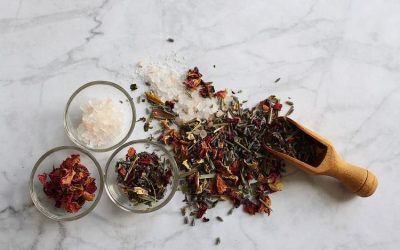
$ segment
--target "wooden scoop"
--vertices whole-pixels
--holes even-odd
[[[373,194],[377,188],[378,182],[377,177],[369,170],[355,166],[345,161],[339,156],[330,142],[319,135],[289,118],[278,118],[281,119],[285,119],[290,123],[318,142],[319,142],[321,149],[318,158],[319,158],[315,164],[311,165],[288,155],[274,150],[270,147],[266,146],[265,143],[263,145],[265,149],[275,156],[285,160],[304,171],[311,174],[332,176],[341,182],[352,192],[362,197],[367,197]]]

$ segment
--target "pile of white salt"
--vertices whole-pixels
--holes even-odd
[[[109,99],[95,100],[97,99],[91,100],[85,104],[80,107],[82,112],[82,120],[77,129],[79,139],[86,143],[89,147],[101,147],[110,143],[114,141],[121,133],[124,122],[124,115],[122,111],[118,106],[112,99],[108,98]]]

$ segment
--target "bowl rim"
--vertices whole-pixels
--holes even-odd
[[[106,165],[104,173],[104,183],[106,192],[113,203],[123,210],[133,213],[139,213],[143,214],[146,213],[150,213],[160,209],[169,203],[177,191],[180,177],[178,167],[174,157],[164,146],[148,139],[140,139],[136,140],[132,140],[125,143],[116,149],[109,158]],[[146,210],[134,209],[130,209],[126,207],[114,198],[111,194],[109,189],[109,185],[107,179],[107,175],[108,171],[113,168],[109,165],[116,155],[118,153],[129,145],[139,144],[141,143],[147,143],[152,145],[162,150],[167,156],[171,163],[173,173],[172,188],[170,193],[166,199],[161,203],[154,207],[150,207]]]
[[[73,143],[82,148],[95,152],[106,152],[115,149],[124,143],[129,138],[133,131],[135,127],[136,123],[136,112],[135,105],[132,98],[128,92],[124,88],[117,84],[113,82],[102,80],[95,80],[97,81],[92,81],[85,84],[80,87],[76,90],[74,92],[70,97],[67,102],[64,112],[64,128],[69,138]],[[67,120],[68,111],[73,100],[81,91],[85,89],[95,85],[105,85],[113,87],[120,91],[125,95],[129,102],[131,108],[132,116],[132,122],[128,131],[124,138],[113,146],[106,148],[96,148],[90,147],[82,143],[72,135],[71,129],[68,125]]]
[[[75,146],[60,146],[51,149],[44,154],[38,159],[33,168],[31,172],[29,184],[29,189],[31,198],[36,208],[44,215],[48,218],[57,221],[70,221],[79,219],[85,216],[91,212],[98,204],[103,193],[104,185],[104,174],[100,165],[94,156],[88,151],[79,147]],[[98,193],[95,199],[87,210],[75,216],[65,218],[61,218],[57,216],[55,216],[51,213],[44,209],[39,204],[39,202],[36,197],[36,193],[34,191],[34,186],[33,182],[36,177],[36,172],[41,163],[50,155],[56,152],[61,151],[66,149],[75,150],[88,156],[94,163],[99,173],[100,179],[98,185],[97,184],[98,189]]]

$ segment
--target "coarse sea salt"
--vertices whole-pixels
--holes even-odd
[[[218,111],[219,106],[218,103],[217,98],[204,98],[199,95],[198,91],[188,92],[188,91],[183,83],[185,72],[178,73],[178,70],[170,66],[155,63],[143,62],[139,62],[137,66],[137,73],[142,77],[144,81],[150,84],[150,89],[160,97],[162,101],[174,100],[177,101],[174,108],[174,111],[179,114],[179,120],[185,122],[195,118],[206,119],[211,115]]]
[[[88,103],[81,105],[82,116],[82,120],[77,129],[79,139],[86,143],[89,147],[101,147],[108,144],[116,139],[121,133],[124,122],[124,115],[122,111],[111,98],[99,100],[95,99],[88,101]]]

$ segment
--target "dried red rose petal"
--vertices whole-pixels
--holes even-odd
[[[230,198],[234,205],[234,207],[238,207],[240,206],[242,202],[242,198],[240,194],[239,193],[234,191],[231,191],[227,193],[228,197]]]
[[[240,174],[239,171],[239,160],[235,160],[235,162],[234,160],[230,166],[230,169],[233,174],[237,176]]]
[[[95,182],[95,178],[89,176],[89,172],[86,167],[80,164],[80,155],[72,155],[63,161],[59,168],[55,168],[50,173],[38,175],[39,180],[42,184],[44,193],[51,199],[55,201],[55,207],[63,208],[70,213],[75,213],[82,207],[85,202],[94,200],[95,196],[95,192],[97,188]],[[48,175],[50,180],[46,182]]]
[[[271,211],[271,198],[270,200],[269,196],[260,195],[260,200],[262,200],[262,201],[259,207],[258,212],[261,213],[265,213],[269,215],[270,215]]]
[[[122,166],[121,165],[118,169],[118,173],[122,176],[125,177],[127,173],[126,169]]]
[[[44,174],[40,174],[39,173],[38,178],[42,185],[44,185],[46,181],[47,177],[47,175],[45,172]]]
[[[64,206],[63,206],[66,211],[70,213],[74,213],[78,212],[81,207],[77,202],[72,202],[68,203],[64,203]]]
[[[61,173],[62,169],[61,168],[57,168],[55,169],[51,172],[48,175],[51,181],[53,182],[57,182],[59,181],[61,177]]]
[[[211,98],[215,92],[214,86],[211,85],[211,83],[207,83],[203,85],[199,91],[200,96],[202,96],[204,98]]]
[[[276,110],[280,111],[281,110],[283,105],[280,103],[276,103],[273,105],[273,109]]]
[[[95,196],[95,194],[84,191],[82,195],[83,197],[86,201],[90,201],[94,200]]]
[[[199,205],[199,207],[196,213],[196,217],[199,218],[200,218],[204,215],[208,208],[207,204],[203,202],[200,202]]]
[[[71,169],[72,170],[68,170],[62,178],[61,176],[61,185],[70,185],[75,174],[75,171]]]
[[[187,78],[201,78],[202,76],[202,74],[200,73],[198,68],[196,67],[195,66],[193,70],[189,69],[186,75]]]
[[[183,160],[184,159],[188,159],[189,155],[188,146],[186,145],[181,145],[181,149],[180,151],[182,155]]]
[[[212,148],[214,149],[211,149],[211,156],[213,159],[217,159],[218,151],[216,148]]]
[[[206,155],[209,149],[209,148],[206,142],[202,142],[201,145],[199,153],[199,158],[204,158]]]
[[[224,99],[227,95],[227,91],[225,90],[221,91],[219,91],[214,94],[214,96],[219,98]]]
[[[171,110],[174,109],[175,103],[176,102],[171,101],[167,101],[166,100],[165,105],[171,109]]]
[[[63,161],[63,162],[60,167],[62,168],[60,169],[73,169],[71,168],[80,162],[80,155],[71,155],[70,157]]]
[[[216,159],[222,159],[224,157],[225,153],[226,152],[222,149],[221,148],[218,152]]]
[[[188,181],[193,184],[194,193],[195,191],[196,193],[199,188],[200,187],[199,174],[200,173],[196,172],[192,174],[187,177]]]
[[[85,191],[89,192],[90,193],[94,193],[97,189],[97,187],[95,183],[95,179],[91,177],[89,177],[87,183],[85,185]]]
[[[249,200],[245,200],[244,205],[243,203],[244,207],[244,211],[250,214],[250,215],[254,215],[258,210],[258,206]]]
[[[138,160],[138,164],[149,165],[153,163],[153,160],[151,158],[147,157],[143,157]]]
[[[202,76],[199,71],[197,67],[196,66],[193,70],[189,69],[186,75],[186,78],[184,82],[185,85],[187,89],[193,90],[197,89],[200,85],[204,85],[204,83],[201,78]]]
[[[281,191],[283,188],[283,182],[281,180],[281,176],[279,174],[275,173],[271,173],[268,177],[267,179],[268,185],[270,189],[272,192]]]
[[[202,80],[200,79],[189,79],[184,82],[187,88],[191,89],[195,89],[201,84]]]
[[[217,190],[218,194],[223,194],[227,189],[228,188],[224,181],[218,173],[216,176],[216,182]]]

